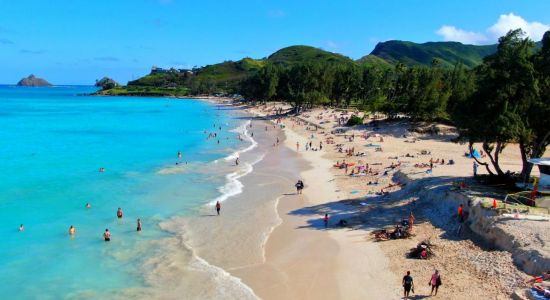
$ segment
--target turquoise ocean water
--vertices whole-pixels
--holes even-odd
[[[83,289],[93,295],[94,290],[111,290],[141,287],[144,283],[141,264],[151,254],[146,245],[150,242],[170,235],[159,228],[159,223],[173,216],[192,215],[198,208],[220,196],[219,187],[224,185],[226,178],[224,173],[199,172],[200,166],[225,157],[244,145],[237,140],[232,130],[244,122],[229,111],[203,101],[154,98],[77,96],[94,91],[91,87],[28,88],[0,86],[0,235],[2,239],[0,250],[0,299],[60,299],[82,294]],[[158,172],[176,165],[178,151],[182,151],[182,170],[189,166],[185,172]],[[102,234],[106,227],[112,232],[112,241],[108,244],[102,240]],[[217,132],[220,145],[213,139],[207,140],[204,130]],[[140,233],[136,232],[136,218],[141,218],[144,230]],[[125,216],[121,221],[115,217],[118,206],[124,210]],[[70,224],[78,230],[73,239],[67,234]],[[22,233],[18,230],[21,222],[26,227]],[[84,207],[88,202],[93,206],[89,210]],[[102,166],[106,172],[97,172]]]

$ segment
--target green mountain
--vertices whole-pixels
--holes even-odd
[[[275,52],[268,57],[263,59],[244,58],[238,61],[227,61],[190,70],[184,69],[162,69],[153,67],[150,74],[136,80],[128,82],[127,86],[100,91],[99,94],[114,95],[164,95],[181,96],[189,94],[236,92],[238,83],[249,75],[258,70],[267,63],[290,66],[299,63],[312,62],[342,64],[359,64],[372,67],[391,68],[397,63],[403,63],[410,66],[430,66],[433,60],[437,59],[443,67],[452,67],[459,62],[471,68],[480,64],[484,57],[495,52],[497,45],[487,45],[483,46],[467,45],[457,42],[430,42],[421,44],[412,42],[392,40],[386,42],[378,43],[373,51],[369,54],[356,61],[340,54],[330,52],[314,47],[301,45],[286,47]],[[537,47],[541,48],[541,42],[537,42]]]
[[[283,65],[290,65],[307,62],[314,62],[342,64],[355,64],[353,60],[345,56],[309,46],[292,46],[281,49],[264,59],[259,60],[248,58],[237,61],[227,61],[190,70],[184,69],[170,69],[152,68],[151,73],[134,81],[130,81],[126,87],[119,87],[98,92],[98,94],[109,95],[170,95],[174,96],[215,91],[222,92],[234,91],[238,83],[250,74],[258,70],[268,62]]]
[[[136,80],[128,82],[128,86],[143,86],[166,87],[184,85],[193,81],[199,81],[208,82],[214,84],[227,81],[232,81],[244,78],[251,72],[256,71],[266,63],[262,60],[255,60],[248,57],[238,61],[227,61],[217,64],[209,65],[191,70],[183,69],[170,69],[166,70],[157,68],[152,70],[150,74]]]
[[[292,46],[281,49],[270,55],[266,60],[270,62],[276,64],[289,65],[306,62],[319,62],[323,63],[327,62],[332,63],[354,63],[353,60],[340,54],[330,52],[317,48],[309,46],[298,45],[296,46]]]
[[[480,64],[485,56],[492,54],[496,51],[496,45],[487,45],[483,46],[471,45],[467,45],[457,42],[431,42],[419,44],[411,42],[394,40],[377,44],[374,50],[368,55],[358,60],[359,63],[370,62],[377,59],[381,59],[391,64],[402,63],[412,66],[417,65],[430,65],[434,59],[438,59],[442,66],[451,67],[457,63],[462,63],[468,67],[474,67]]]

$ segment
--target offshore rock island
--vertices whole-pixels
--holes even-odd
[[[27,77],[20,80],[17,84],[17,86],[37,87],[44,87],[51,86],[53,85],[44,79],[35,76],[35,75],[32,74]]]

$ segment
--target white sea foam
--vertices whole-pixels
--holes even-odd
[[[259,298],[250,287],[243,283],[241,279],[233,276],[222,268],[209,264],[206,260],[197,255],[193,249],[187,245],[185,246],[193,252],[193,259],[190,263],[190,267],[198,271],[204,272],[210,275],[209,277],[216,282],[216,291],[222,298],[232,294],[240,299],[259,299]]]
[[[229,131],[232,132],[238,133],[243,135],[245,139],[251,143],[249,146],[243,149],[238,150],[223,159],[226,161],[229,161],[234,160],[240,156],[240,155],[249,151],[255,148],[258,144],[248,133],[248,127],[251,123],[250,119],[246,122],[245,122],[236,128],[232,130]]]
[[[265,154],[262,154],[259,158],[254,161],[250,163],[243,163],[241,167],[235,172],[230,173],[226,175],[226,183],[222,186],[217,189],[221,194],[209,203],[209,205],[215,205],[217,201],[222,202],[226,200],[231,197],[235,196],[242,193],[244,185],[242,183],[239,179],[247,175],[253,171],[253,166],[264,158]]]
[[[252,289],[239,279],[221,268],[211,264],[197,254],[194,248],[185,242],[185,220],[177,216],[159,224],[162,229],[175,234],[175,236],[151,242],[148,246],[157,249],[157,254],[149,258],[144,265],[145,278],[149,286],[144,288],[123,290],[120,299],[132,298],[137,299],[149,299],[153,298],[168,299],[181,299],[183,294],[189,299],[219,299],[223,298],[240,299],[259,299]]]

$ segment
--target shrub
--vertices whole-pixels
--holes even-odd
[[[356,115],[352,115],[348,121],[347,120],[346,126],[350,126],[361,125],[363,124],[363,119]]]

